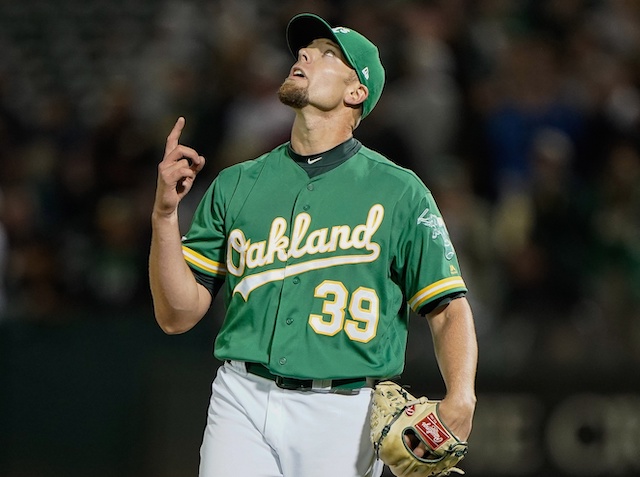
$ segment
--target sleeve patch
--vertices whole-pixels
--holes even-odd
[[[429,208],[426,208],[418,218],[417,221],[417,225],[423,225],[431,229],[431,236],[432,240],[436,240],[438,237],[442,237],[445,259],[450,260],[455,256],[455,252],[446,227],[443,219],[439,216],[433,213],[431,213]]]

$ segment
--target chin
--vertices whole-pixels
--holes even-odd
[[[300,109],[309,104],[307,88],[299,85],[294,81],[289,78],[287,78],[278,90],[278,97],[282,103],[293,108]]]

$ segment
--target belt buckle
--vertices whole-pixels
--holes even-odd
[[[276,379],[274,379],[276,386],[282,389],[287,389],[284,385],[284,378],[281,376],[275,375],[274,378]]]
[[[275,382],[276,386],[282,389],[289,390],[296,390],[301,391],[311,389],[309,386],[304,386],[303,382],[295,383],[295,380],[289,380],[283,376],[275,375]]]

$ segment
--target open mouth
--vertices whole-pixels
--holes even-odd
[[[294,67],[291,71],[291,76],[296,77],[302,78],[306,78],[306,76],[302,70],[300,68]]]

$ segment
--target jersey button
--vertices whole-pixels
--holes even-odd
[[[279,362],[280,365],[285,365],[287,363],[287,359],[285,357],[281,357],[278,362]]]
[[[311,183],[307,185],[307,189],[310,191],[314,190],[314,185]]]
[[[302,209],[306,211],[310,209],[310,205],[306,204],[302,207],[304,208]]]
[[[290,325],[294,322],[293,318],[287,318],[286,320],[286,324],[289,325]]]
[[[299,277],[294,277],[292,281],[294,285],[295,284],[299,284],[300,282],[300,281]]]

